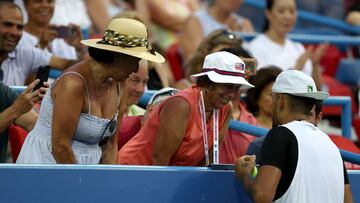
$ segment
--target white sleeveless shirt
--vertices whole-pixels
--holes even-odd
[[[298,160],[294,176],[289,188],[284,195],[274,202],[287,203],[291,202],[302,203],[319,203],[323,202],[330,203],[339,203],[344,201],[344,175],[342,158],[338,149],[328,136],[312,124],[305,121],[295,121],[282,125],[290,130],[291,130],[296,137],[298,144]]]

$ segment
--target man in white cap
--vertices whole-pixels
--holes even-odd
[[[273,128],[269,131],[263,144],[261,154],[260,169],[255,179],[252,179],[251,174],[254,169],[256,157],[247,155],[239,158],[236,164],[236,173],[246,189],[255,202],[305,202],[309,203],[328,202],[352,202],[352,197],[349,182],[342,158],[338,149],[328,136],[311,123],[306,121],[311,115],[311,110],[317,100],[325,100],[329,93],[318,91],[312,78],[304,73],[296,70],[288,70],[279,74],[272,88],[273,96]]]

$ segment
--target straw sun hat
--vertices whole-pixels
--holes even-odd
[[[125,18],[115,18],[110,21],[102,38],[100,39],[94,39],[82,40],[81,43],[88,46],[105,50],[122,53],[154,62],[161,63],[165,61],[164,57],[155,51],[151,46],[148,40],[148,36],[147,29],[144,24],[136,20]]]

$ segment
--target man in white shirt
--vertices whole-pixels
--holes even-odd
[[[256,157],[247,155],[241,157],[237,160],[236,167],[236,173],[247,191],[255,202],[303,202],[312,203],[325,202],[329,203],[352,202],[352,195],[350,190],[350,186],[347,174],[342,158],[338,149],[328,136],[307,120],[311,114],[312,108],[317,100],[323,100],[328,97],[328,93],[317,91],[315,83],[311,77],[301,71],[293,70],[287,70],[279,74],[272,88],[273,127],[268,133],[262,146],[261,153],[260,168],[255,180],[250,175],[254,169]]]
[[[3,81],[7,85],[24,85],[26,79],[29,74],[36,72],[40,65],[49,65],[56,68],[64,69],[75,62],[70,60],[62,59],[44,51],[33,47],[25,47],[18,45],[22,35],[24,25],[23,24],[23,16],[19,7],[15,4],[11,2],[0,2],[0,62],[1,66],[0,73],[0,81]]]

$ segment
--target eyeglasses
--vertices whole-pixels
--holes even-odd
[[[102,146],[107,143],[107,142],[111,136],[112,135],[116,132],[115,131],[117,124],[117,120],[115,118],[116,114],[109,122],[106,127],[100,138],[99,145],[100,146]],[[107,129],[110,134],[111,135],[104,138],[104,136],[107,131]]]
[[[0,69],[0,81],[3,81],[4,77],[4,73],[2,69]]]

